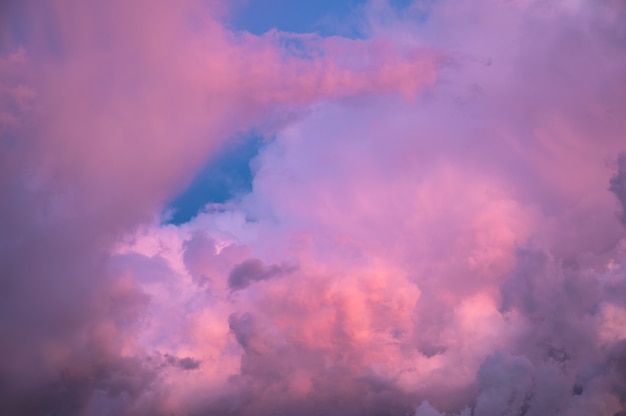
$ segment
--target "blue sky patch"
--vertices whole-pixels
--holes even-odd
[[[210,160],[185,191],[173,200],[166,209],[172,216],[165,222],[178,225],[188,222],[194,217],[209,203],[223,203],[239,195],[252,191],[253,174],[250,167],[250,162],[258,153],[264,139],[255,134],[239,140],[235,139],[214,157]]]
[[[365,4],[366,0],[325,0],[305,1],[283,0],[249,0],[245,6],[236,11],[231,23],[236,29],[241,29],[259,35],[273,29],[287,32],[304,33],[318,32],[322,35],[348,35],[353,31],[346,27],[346,19],[359,7]]]

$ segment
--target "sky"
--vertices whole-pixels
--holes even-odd
[[[626,416],[626,9],[622,0],[358,0],[306,2],[245,0],[25,1],[0,3],[0,409],[5,414],[55,416],[223,416],[339,415],[344,416]]]

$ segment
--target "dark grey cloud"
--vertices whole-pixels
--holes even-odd
[[[626,282],[626,273],[623,265],[612,273],[606,284],[601,284],[594,272],[587,265],[571,264],[547,252],[533,249],[520,249],[518,253],[518,267],[501,286],[503,314],[512,316],[517,313],[529,324],[516,340],[509,352],[498,352],[488,358],[483,364],[479,373],[480,394],[477,401],[474,415],[522,414],[528,416],[580,414],[574,411],[583,402],[589,403],[590,408],[600,409],[602,394],[610,392],[618,396],[622,406],[626,406],[626,378],[623,341],[618,341],[601,346],[601,329],[597,325],[603,309],[615,303],[612,289]],[[602,261],[603,256],[597,256],[597,261]],[[618,303],[623,306],[623,299]]]
[[[293,272],[296,268],[294,266],[286,265],[265,265],[260,259],[252,258],[242,262],[233,268],[228,277],[228,283],[230,288],[234,291],[241,290],[247,287],[252,283],[267,280]]]
[[[184,370],[194,370],[199,368],[202,362],[191,357],[186,357],[180,358],[169,354],[165,354],[161,357],[163,366],[172,366]]]
[[[621,205],[621,210],[622,210],[620,218],[621,222],[626,226],[626,153],[623,153],[618,157],[617,162],[617,171],[611,179],[609,189],[613,193],[614,193]]]

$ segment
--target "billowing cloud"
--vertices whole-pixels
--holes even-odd
[[[12,414],[141,415],[440,415],[615,416],[626,412],[626,232],[623,226],[626,80],[626,10],[619,1],[415,1],[399,10],[377,0],[360,9],[362,39],[271,31],[261,36],[230,28],[226,2],[62,2],[16,2],[5,7],[0,50],[0,331],[0,408]],[[252,129],[267,137],[251,165],[254,175],[251,192],[223,204],[211,204],[187,224],[162,224],[161,212],[227,140]]]

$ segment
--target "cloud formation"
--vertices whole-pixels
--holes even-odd
[[[141,415],[343,415],[490,416],[511,415],[614,416],[626,412],[626,255],[625,208],[626,90],[626,9],[620,1],[414,1],[400,12],[385,2],[371,1],[361,12],[363,39],[271,32],[258,36],[228,28],[229,6],[219,1],[58,2],[15,2],[4,6],[0,66],[0,408],[12,414]],[[210,205],[193,220],[179,226],[160,223],[160,213],[228,139],[254,128],[268,138],[253,161],[253,191],[227,203]]]
[[[626,154],[621,154],[618,159],[618,168],[616,174],[611,178],[609,190],[614,193],[620,202],[622,211],[620,219],[626,226]]]

